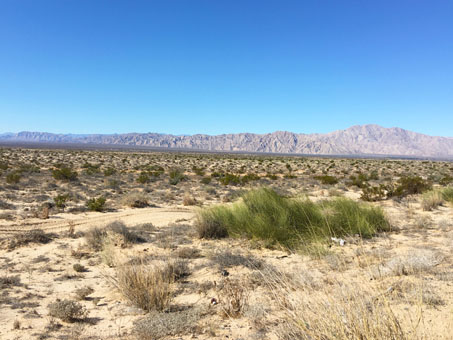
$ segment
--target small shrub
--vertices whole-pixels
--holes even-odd
[[[134,208],[143,208],[149,206],[149,203],[147,195],[143,193],[138,192],[135,192],[127,194],[121,199],[121,203],[126,206]]]
[[[21,173],[18,171],[13,171],[15,172],[11,172],[6,175],[6,182],[9,184],[18,184],[20,181],[22,177]]]
[[[227,279],[224,283],[223,287],[218,292],[220,304],[222,311],[222,313],[225,317],[234,318],[240,317],[243,313],[246,306],[248,302],[248,292],[246,289],[244,284],[238,281],[234,281]]]
[[[87,286],[87,287],[80,288],[75,290],[75,295],[78,300],[86,300],[87,297],[95,291],[90,287]]]
[[[58,208],[60,208],[64,209],[66,205],[65,203],[69,200],[69,194],[58,194],[54,199],[55,206]]]
[[[87,210],[101,212],[105,209],[106,198],[99,196],[101,197],[89,199],[86,203],[86,207],[89,209]]]
[[[0,276],[0,289],[9,288],[16,286],[20,286],[22,285],[21,283],[20,276],[19,275],[15,276],[10,276],[4,275],[6,276]]]
[[[452,203],[453,203],[453,187],[449,187],[442,190],[442,198],[446,201]]]
[[[200,181],[201,183],[206,185],[210,183],[211,182],[211,178],[209,177],[203,177]]]
[[[403,197],[410,195],[420,194],[424,192],[432,189],[432,184],[418,176],[408,176],[406,177],[401,177],[398,184],[394,190],[389,192],[388,196]]]
[[[186,180],[187,179],[182,170],[178,169],[171,169],[169,173],[169,182],[171,185],[175,185],[182,181]]]
[[[161,311],[167,307],[171,299],[171,288],[172,278],[168,273],[168,267],[164,266],[137,264],[120,266],[117,271],[117,287],[124,297],[136,306],[146,311],[154,310]]]
[[[73,322],[81,320],[85,318],[87,313],[83,306],[77,302],[68,300],[58,300],[48,306],[49,312],[49,316],[55,317],[63,321],[68,322]]]
[[[52,171],[52,175],[56,180],[69,181],[74,181],[76,180],[78,175],[77,172],[68,167],[64,166],[61,167],[53,170]]]
[[[444,201],[443,196],[441,191],[435,190],[436,191],[431,191],[427,192],[422,195],[421,205],[424,211],[430,211],[436,208],[444,203]]]
[[[74,271],[78,272],[78,273],[82,272],[86,272],[87,271],[86,267],[82,266],[84,265],[78,264],[74,264],[73,267]]]
[[[318,180],[323,184],[328,185],[333,185],[338,183],[338,179],[332,176],[327,175],[323,175],[321,176],[315,176],[314,178]]]
[[[116,170],[113,168],[110,167],[106,168],[103,172],[104,176],[106,177],[111,176],[115,174],[116,174]]]
[[[15,235],[13,239],[9,242],[9,249],[15,249],[15,248],[28,245],[30,243],[36,243],[45,244],[49,242],[53,239],[54,235],[46,233],[40,229],[36,229]]]
[[[201,316],[199,311],[195,309],[189,309],[185,310],[167,313],[154,311],[149,313],[149,315],[135,323],[133,332],[139,339],[148,340],[154,340],[172,336],[172,337],[187,334],[194,334],[192,332]]]
[[[190,194],[186,193],[183,198],[183,205],[186,206],[190,206],[197,205],[198,203],[196,199],[192,196]]]

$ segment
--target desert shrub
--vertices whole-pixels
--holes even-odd
[[[82,305],[75,301],[65,300],[58,300],[48,305],[49,312],[49,316],[55,317],[62,320],[66,322],[73,322],[84,319],[87,313],[85,309]]]
[[[365,201],[373,202],[387,199],[387,187],[382,184],[378,186],[364,186],[362,189],[361,199]]]
[[[449,175],[445,175],[444,178],[443,176],[439,182],[439,184],[446,186],[450,184],[451,183],[453,183],[453,177]]]
[[[318,180],[323,184],[328,185],[333,185],[338,183],[338,179],[336,177],[328,175],[323,175],[321,176],[315,176],[314,178]]]
[[[206,169],[199,167],[198,167],[194,165],[192,168],[192,169],[196,175],[200,176],[204,176],[205,172],[204,170]]]
[[[278,178],[278,176],[274,174],[269,173],[265,175],[267,176],[265,177],[267,177],[272,180],[277,180]]]
[[[126,194],[121,200],[121,203],[126,206],[128,206],[134,208],[143,208],[149,206],[149,203],[147,195],[143,193],[139,192],[134,192]]]
[[[79,300],[86,300],[87,297],[95,291],[90,287],[86,286],[86,287],[76,289],[74,293],[75,293],[76,298]]]
[[[68,181],[72,181],[76,180],[78,175],[77,172],[66,166],[62,166],[59,168],[53,169],[52,172],[52,176],[57,180]]]
[[[88,163],[83,164],[82,167],[87,175],[93,175],[98,174],[101,172],[100,168],[100,164],[93,164],[86,162]]]
[[[9,166],[8,167],[8,163],[1,161],[0,164],[0,170],[4,170],[3,171],[7,170]]]
[[[203,184],[207,184],[206,185],[210,183],[211,182],[211,178],[209,177],[204,177],[199,181]]]
[[[422,196],[421,205],[423,209],[423,210],[428,211],[432,210],[443,204],[444,202],[443,196],[441,191],[437,190],[432,190],[434,191],[425,192]]]
[[[388,193],[388,196],[403,197],[410,195],[419,194],[432,189],[432,184],[429,182],[418,176],[409,176],[405,177],[400,178],[396,187],[393,191]]]
[[[148,172],[141,172],[137,179],[137,182],[143,184],[145,184],[151,181],[151,180],[150,176]]]
[[[69,194],[59,194],[53,199],[56,207],[59,208],[65,208],[66,204],[65,204],[69,199]]]
[[[94,227],[90,229],[84,235],[87,246],[91,249],[95,251],[100,251],[102,248],[104,239],[106,235],[105,229],[101,229],[96,227]]]
[[[9,244],[9,249],[15,249],[15,248],[28,245],[30,243],[34,243],[45,244],[51,241],[55,236],[52,234],[46,233],[40,229],[36,229],[17,234],[11,240]]]
[[[198,203],[198,202],[194,197],[187,193],[186,193],[183,198],[183,205],[186,206],[190,206],[197,205]]]
[[[105,208],[106,198],[102,196],[99,196],[101,197],[89,199],[86,203],[86,207],[87,207],[89,211],[93,211],[102,212]]]
[[[244,283],[236,280],[231,280],[227,279],[221,288],[218,292],[221,309],[224,316],[230,318],[235,318],[239,317],[243,314],[244,310],[248,303],[249,293],[245,287]]]
[[[87,271],[86,267],[82,266],[84,265],[78,264],[74,264],[73,267],[74,271],[77,272],[85,272]]]
[[[240,185],[241,183],[241,178],[238,176],[230,173],[226,173],[219,177],[219,182],[224,185],[226,186],[229,185]]]
[[[127,300],[136,306],[146,311],[156,310],[161,311],[167,307],[172,297],[171,286],[173,279],[169,274],[167,265],[155,265],[133,264],[118,267],[117,272],[117,280],[116,284],[118,289]]]
[[[175,185],[182,181],[183,181],[187,179],[184,173],[181,169],[173,169],[169,171],[169,182],[171,185]]]
[[[115,174],[116,174],[116,169],[112,168],[113,167],[110,167],[106,168],[103,172],[104,176],[106,177],[111,176]]]
[[[231,206],[215,206],[200,210],[197,216],[196,227],[200,238],[217,238],[229,236],[243,237],[265,240],[269,245],[278,244],[288,248],[295,248],[306,242],[317,239],[326,239],[333,237],[358,234],[364,237],[372,237],[376,232],[389,230],[390,226],[383,213],[380,209],[343,198],[336,198],[332,200],[315,203],[307,199],[293,199],[284,197],[269,189],[262,188],[250,191],[244,195],[242,201],[237,202]]]
[[[453,203],[453,187],[449,187],[442,190],[442,197],[445,201]]]
[[[6,182],[9,184],[15,184],[19,183],[22,177],[22,176],[21,172],[17,171],[15,171],[8,173],[6,176]]]
[[[126,247],[134,243],[141,242],[142,240],[136,233],[132,232],[121,222],[117,221],[111,223],[104,228],[100,228],[94,227],[88,230],[85,234],[85,239],[87,246],[91,249],[95,251],[99,251],[103,249],[107,240],[107,239],[111,242],[113,246],[117,246]]]
[[[136,322],[134,326],[133,332],[139,339],[148,340],[154,340],[164,338],[170,336],[176,336],[186,334],[191,334],[201,316],[199,311],[195,309],[188,309],[180,311],[166,313],[162,312],[152,311],[144,318]]]
[[[6,275],[4,276],[0,276],[0,289],[9,288],[16,286],[20,286],[22,285],[21,283],[20,276],[18,275],[14,276],[10,276]]]
[[[261,177],[258,175],[253,173],[249,173],[241,177],[241,183],[243,184],[250,183],[248,182],[259,180]]]

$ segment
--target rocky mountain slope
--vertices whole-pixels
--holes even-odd
[[[56,134],[40,132],[20,132],[16,134],[6,134],[0,135],[0,141],[63,143],[74,143],[116,145],[141,146],[192,149],[216,151],[236,151],[282,153],[318,154],[329,155],[388,155],[426,157],[442,157],[453,158],[453,137],[435,137],[413,132],[399,128],[386,128],[376,125],[352,126],[345,130],[340,130],[325,134],[300,134],[282,131],[265,134],[242,133],[236,134],[226,134],[213,136],[200,134],[188,136],[181,136],[153,133],[135,133],[104,135],[98,134],[86,135]]]

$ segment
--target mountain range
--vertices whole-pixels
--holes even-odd
[[[397,127],[387,128],[376,125],[357,125],[344,130],[340,130],[324,134],[304,134],[281,131],[264,134],[245,133],[216,135],[214,136],[202,134],[190,135],[174,135],[154,133],[98,134],[86,134],[82,135],[68,134],[57,134],[42,132],[30,132],[8,133],[0,134],[0,142],[68,143],[102,145],[113,145],[185,149],[219,151],[231,151],[321,155],[370,155],[418,157],[453,158],[453,138],[431,136],[402,129]]]

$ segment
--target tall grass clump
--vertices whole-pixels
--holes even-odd
[[[425,192],[422,196],[421,205],[424,211],[430,211],[440,206],[444,203],[444,200],[442,191],[436,190],[432,190],[434,191]]]
[[[446,201],[452,203],[453,203],[453,187],[448,187],[442,190],[442,198]]]
[[[390,226],[381,209],[344,198],[337,198],[329,201],[313,202],[308,199],[284,197],[269,189],[263,188],[247,192],[241,200],[229,206],[216,206],[199,210],[196,226],[200,238],[219,238],[229,236],[263,240],[269,245],[278,244],[289,249],[293,249],[310,242],[329,239],[331,237],[338,237],[358,234],[365,238],[373,237],[377,232],[390,230]]]

